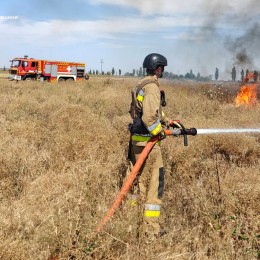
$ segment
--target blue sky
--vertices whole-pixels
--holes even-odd
[[[9,59],[27,54],[33,58],[70,61],[81,61],[86,63],[87,69],[101,70],[101,59],[104,62],[102,66],[104,71],[111,71],[113,67],[117,70],[121,69],[124,74],[140,67],[145,56],[152,52],[157,52],[167,56],[169,66],[165,70],[180,74],[184,74],[192,69],[195,74],[199,72],[203,75],[214,74],[216,66],[220,71],[220,78],[228,79],[234,63],[239,71],[241,68],[260,69],[260,54],[259,50],[260,34],[260,0],[254,0],[184,0],[180,1],[166,0],[155,1],[145,0],[50,0],[9,0],[1,3],[0,16],[0,46],[1,50],[0,61],[0,67],[9,65]]]

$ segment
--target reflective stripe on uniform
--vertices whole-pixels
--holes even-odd
[[[145,212],[144,216],[147,217],[159,217],[160,215],[160,211],[151,211],[145,210]]]
[[[147,204],[145,205],[145,209],[144,216],[147,217],[159,217],[160,215],[160,210],[161,206],[157,204]]]
[[[143,102],[144,96],[144,91],[141,89],[138,94],[137,96],[137,100],[141,102]]]
[[[133,206],[137,206],[137,201],[135,200],[130,200],[130,205]]]
[[[157,135],[160,131],[162,127],[161,122],[160,124],[160,119],[158,119],[154,124],[148,127],[147,128],[149,132],[153,135]]]
[[[133,194],[128,194],[127,196],[129,199],[129,204],[132,206],[137,206],[137,196]]]
[[[146,136],[136,135],[132,135],[132,141],[141,142],[148,142],[151,138],[151,136]],[[156,144],[160,145],[161,143],[161,141],[157,141]]]
[[[145,210],[160,211],[161,205],[155,204],[145,204]]]
[[[151,136],[144,136],[136,135],[132,135],[132,141],[143,142],[148,142],[151,138]]]

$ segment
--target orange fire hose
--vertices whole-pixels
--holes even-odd
[[[122,188],[119,193],[110,209],[109,209],[107,213],[98,225],[95,231],[94,235],[101,231],[104,226],[114,213],[116,209],[120,206],[126,195],[130,189],[140,169],[147,157],[150,152],[151,151],[158,140],[161,140],[161,137],[158,135],[151,138],[144,148],[138,159],[133,167],[133,168]],[[182,128],[185,130],[184,137],[184,145],[187,145],[187,138],[186,134],[192,135],[196,135],[197,133],[196,129],[194,128],[188,129]],[[165,135],[176,135],[176,132],[175,132],[171,130],[164,130]],[[179,132],[178,135],[180,134]]]
[[[143,150],[135,164],[130,174],[119,193],[110,209],[108,211],[104,218],[103,218],[99,224],[96,229],[96,234],[101,231],[101,230],[110,218],[114,213],[116,209],[120,206],[126,195],[130,189],[139,171],[145,160],[157,141],[159,140],[159,136],[155,136],[150,139],[150,140],[146,145]],[[169,131],[168,135],[171,132]]]

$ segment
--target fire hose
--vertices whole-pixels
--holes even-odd
[[[135,164],[132,169],[132,170],[115,200],[111,207],[98,225],[95,231],[94,235],[100,232],[110,218],[112,217],[116,210],[121,204],[131,187],[140,169],[147,157],[150,152],[153,148],[157,141],[162,139],[160,135],[152,137],[147,143]],[[182,128],[176,128],[164,130],[166,136],[178,136],[182,135],[184,138],[184,146],[188,146],[188,140],[187,136],[190,135],[212,134],[216,134],[241,133],[260,133],[260,128],[233,129],[206,129],[186,128],[181,124],[180,124]]]
[[[110,218],[114,213],[116,209],[120,206],[126,195],[131,188],[132,185],[140,169],[147,157],[150,152],[153,148],[157,141],[161,140],[161,135],[156,135],[158,136],[153,136],[147,143],[135,164],[132,169],[132,170],[120,191],[111,207],[108,211],[107,213],[98,225],[96,229],[96,233],[100,232],[104,226]],[[187,135],[196,135],[198,131],[194,128],[187,129],[182,126],[182,129],[168,129],[164,131],[166,136],[172,135],[176,136],[183,135],[184,137],[184,145],[187,146],[188,142]]]

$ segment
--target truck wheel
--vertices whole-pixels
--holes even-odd
[[[66,80],[64,78],[60,78],[59,77],[58,82],[64,82]]]
[[[74,79],[73,78],[69,78],[65,81],[70,82],[74,81]]]
[[[23,80],[30,81],[33,79],[31,77],[27,77]]]

